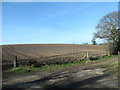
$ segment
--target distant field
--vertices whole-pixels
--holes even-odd
[[[101,45],[83,45],[67,44],[24,44],[26,45],[22,44],[24,45],[20,44],[22,45],[3,45],[2,48],[2,52],[3,60],[12,60],[14,56],[18,56],[18,58],[23,59],[32,57],[30,58],[36,58],[50,56],[60,55],[74,53],[78,53],[83,52],[81,53],[88,52],[95,54],[106,54],[106,51],[105,46]]]
[[[12,62],[14,59],[16,55],[18,58],[18,60],[23,60],[23,61],[31,59],[33,59],[33,58],[41,62],[47,62],[51,63],[56,62],[61,62],[65,61],[63,62],[72,61],[78,61],[87,54],[85,53],[88,52],[89,52],[89,56],[99,56],[106,55],[106,47],[103,45],[87,45],[71,44],[23,44],[19,45],[3,45],[2,48],[2,59],[3,63],[10,61]]]

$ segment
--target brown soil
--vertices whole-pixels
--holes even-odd
[[[30,60],[34,60],[38,62],[40,64],[38,65],[49,64],[67,62],[79,61],[84,59],[87,52],[89,53],[89,57],[92,56],[100,56],[108,54],[106,52],[106,46],[102,45],[87,45],[71,44],[22,44],[20,45],[3,45],[2,48],[2,64],[3,68],[1,69],[5,70],[13,67],[13,60],[15,60],[15,56],[17,56],[18,65],[20,66],[23,65],[28,65]]]
[[[18,59],[34,58],[38,58],[52,56],[61,55],[73,53],[82,53],[89,52],[94,54],[98,54],[101,55],[106,54],[106,47],[103,45],[81,45],[77,44],[79,45],[75,44],[23,44],[19,45],[3,45],[2,48],[2,59],[5,60],[13,60],[15,56],[18,56]]]

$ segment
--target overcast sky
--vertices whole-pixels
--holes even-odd
[[[30,44],[53,43],[78,44],[87,43],[91,43],[91,40],[93,36],[93,33],[97,31],[96,30],[95,27],[101,18],[107,14],[118,10],[118,3],[116,2],[23,2],[17,2],[19,3],[11,2],[4,2],[2,8],[2,22],[2,30],[3,40],[2,44]],[[101,40],[97,40],[99,44],[100,43],[102,42]]]

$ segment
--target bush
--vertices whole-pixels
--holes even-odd
[[[97,57],[91,57],[88,59],[93,60],[98,60],[99,59],[98,55]]]
[[[45,64],[43,64],[34,59],[28,61],[28,66],[32,66],[37,67],[45,66]]]
[[[113,43],[109,44],[109,49],[110,55],[117,55],[119,50],[120,50],[120,49],[119,45],[113,44],[111,44]]]

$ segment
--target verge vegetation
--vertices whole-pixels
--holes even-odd
[[[47,65],[39,67],[35,67],[34,65],[28,66],[24,66],[13,68],[10,69],[5,71],[6,72],[23,73],[29,72],[27,73],[32,72],[42,71],[40,72],[44,71],[47,71],[57,69],[62,69],[62,68],[74,66],[82,64],[87,64],[89,62],[96,62],[100,60],[110,59],[118,57],[118,55],[112,55],[110,56],[104,56],[94,57],[90,57],[90,59],[87,59],[82,61],[78,61],[65,63],[60,63]],[[111,67],[108,67],[109,70]],[[117,65],[115,64],[117,63],[113,64],[113,65]]]

